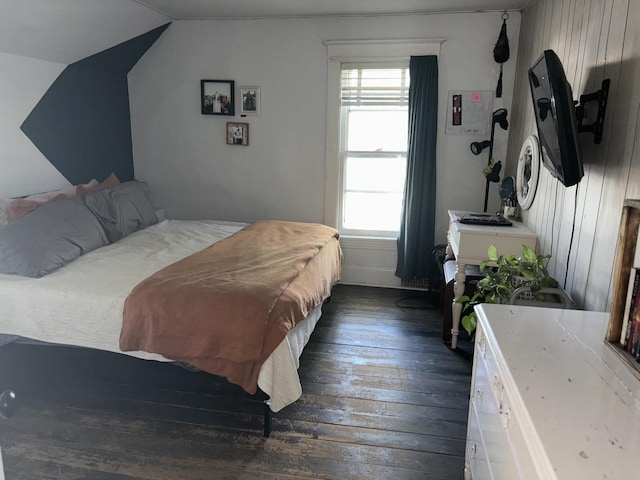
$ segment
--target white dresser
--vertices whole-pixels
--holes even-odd
[[[478,316],[466,447],[465,478],[508,480],[522,479],[577,480],[599,479],[620,480],[640,478],[640,382],[604,342],[609,313],[503,305],[481,305],[475,308]]]

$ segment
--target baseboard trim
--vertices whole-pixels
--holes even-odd
[[[399,288],[403,288],[400,279],[394,275],[394,270],[374,266],[352,265],[345,264],[343,267],[341,283],[352,285],[375,286],[380,287]]]

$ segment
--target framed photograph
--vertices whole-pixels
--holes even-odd
[[[234,81],[226,80],[201,80],[201,110],[202,114],[213,115],[228,115],[232,116],[235,114],[234,105]]]
[[[245,146],[249,144],[249,123],[243,123],[227,122],[227,130],[226,143],[232,145],[243,145]]]
[[[254,86],[239,86],[240,96],[240,115],[260,115],[260,87]]]

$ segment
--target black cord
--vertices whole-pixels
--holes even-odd
[[[572,226],[568,252],[564,281],[563,288],[566,289],[567,283],[568,273],[571,255],[572,247],[575,231],[576,218],[577,212],[578,194],[579,184],[577,184],[575,191],[574,204],[574,208]]]
[[[413,309],[434,309],[439,308],[438,306],[433,304],[433,303],[428,297],[424,296],[413,296],[409,297],[404,297],[399,299],[395,302],[396,306],[400,308]],[[416,300],[416,299],[429,301],[429,306],[422,304],[418,304],[408,305],[402,303],[412,300]],[[435,292],[428,292],[431,293],[437,293]]]
[[[558,186],[559,182],[554,182],[556,183],[555,198],[555,202],[552,219],[551,240],[550,254],[552,259],[553,257],[553,251],[555,240],[555,235],[554,233],[556,216],[558,201]],[[554,258],[554,263],[558,264],[557,263]]]

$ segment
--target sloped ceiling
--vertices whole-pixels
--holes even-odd
[[[0,52],[45,60],[65,64],[70,64],[107,49],[124,41],[142,34],[170,21],[168,17],[156,11],[131,0],[0,0]]]

